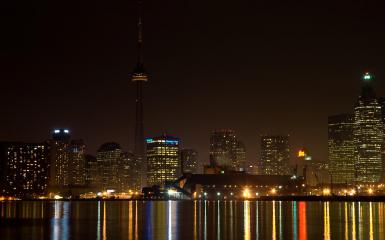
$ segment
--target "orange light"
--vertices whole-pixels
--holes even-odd
[[[303,150],[299,150],[298,153],[298,157],[305,157],[305,151]]]

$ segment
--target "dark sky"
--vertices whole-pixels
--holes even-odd
[[[327,115],[352,111],[359,92],[362,71],[371,70],[376,76],[374,84],[378,95],[385,95],[385,19],[383,6],[373,1],[285,1],[153,0],[144,2],[144,20],[145,62],[151,77],[145,89],[145,117],[146,135],[151,136],[166,132],[181,138],[183,147],[197,148],[203,160],[208,160],[209,134],[215,128],[233,128],[246,145],[248,161],[256,161],[259,150],[259,135],[264,134],[290,134],[293,149],[306,145],[316,159],[327,159]],[[103,142],[116,141],[126,149],[133,148],[134,106],[135,90],[128,77],[136,62],[136,1],[29,1],[26,6],[15,2],[1,3],[1,41],[0,140],[42,141],[49,137],[49,130],[55,127],[69,127],[75,138],[84,138],[92,154]]]

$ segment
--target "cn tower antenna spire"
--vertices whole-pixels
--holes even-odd
[[[138,34],[137,38],[138,50],[138,64],[143,65],[143,52],[142,48],[143,42],[143,35],[142,18],[142,0],[138,0],[138,19],[137,28]]]

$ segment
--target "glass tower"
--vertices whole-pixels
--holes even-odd
[[[157,185],[164,186],[165,181],[176,180],[179,176],[180,171],[179,150],[179,139],[166,135],[161,136],[152,138],[146,138],[147,146],[147,182],[149,186]]]
[[[330,171],[333,178],[333,183],[350,183],[354,182],[355,178],[355,170],[354,166],[355,162],[355,146],[353,130],[354,131],[354,114],[341,114],[328,117],[328,155],[330,167]]]
[[[260,168],[260,172],[265,175],[290,175],[290,154],[289,135],[283,136],[275,135],[277,136],[261,136],[261,153]]]
[[[383,141],[383,126],[381,112],[381,107],[370,84],[373,77],[367,72],[363,77],[363,85],[361,93],[355,108],[355,121],[354,136],[356,148],[356,178],[357,182],[366,183],[372,183],[379,182],[382,176],[383,167],[382,166],[381,152]]]

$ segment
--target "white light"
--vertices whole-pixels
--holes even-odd
[[[56,200],[63,199],[63,197],[58,195],[55,195],[54,198]]]
[[[60,133],[60,130],[54,130],[54,132],[55,134]]]
[[[108,193],[106,194],[114,193],[116,191],[112,189],[108,189],[106,192]]]
[[[97,196],[101,197],[102,196],[102,192],[98,192],[97,195]]]
[[[168,191],[168,195],[173,195],[177,193],[177,191],[172,189],[169,189]]]
[[[65,129],[67,130],[63,130],[65,131],[63,132],[68,134],[69,132],[69,130]]]

